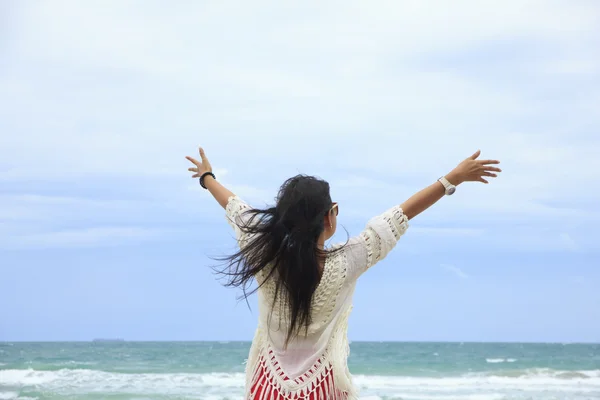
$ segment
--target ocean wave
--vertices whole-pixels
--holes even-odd
[[[0,392],[0,400],[38,400],[37,398],[33,397],[24,396],[20,396],[19,393],[12,391],[7,391],[3,392]]]
[[[68,395],[95,392],[99,391],[106,394],[121,394],[126,393],[142,395],[179,395],[210,394],[216,391],[219,396],[235,395],[243,392],[245,379],[242,373],[213,373],[205,374],[183,373],[145,373],[141,374],[108,372],[85,369],[63,369],[51,371],[46,370],[20,369],[13,370],[0,370],[0,388],[7,387],[33,388],[62,395]]]
[[[60,366],[94,366],[98,364],[97,362],[88,361],[84,361],[68,360],[70,361],[59,362],[53,365]]]
[[[500,370],[483,373],[475,373],[470,376],[479,376],[483,375],[487,377],[506,378],[533,379],[551,379],[574,380],[580,380],[595,379],[600,380],[600,370],[578,371],[555,370],[547,368],[532,368],[528,369]]]
[[[526,370],[502,371],[472,373],[455,377],[415,377],[355,375],[354,379],[357,384],[367,387],[398,387],[416,385],[431,385],[438,388],[474,385],[481,386],[501,386],[527,389],[538,387],[560,387],[568,390],[568,387],[578,388],[586,385],[600,391],[600,370],[578,371],[568,371],[545,369],[528,369]]]
[[[517,359],[511,358],[487,358],[486,361],[488,363],[513,363],[517,361]]]
[[[473,373],[454,377],[423,377],[355,375],[354,380],[363,395],[374,399],[382,396],[409,399],[466,399],[471,400],[505,398],[514,393],[526,394],[537,399],[552,393],[571,393],[573,398],[582,393],[592,393],[600,394],[600,370],[578,371],[567,371],[544,369],[522,370]],[[12,369],[14,370],[0,370],[0,387],[28,389],[33,388],[37,391],[54,393],[59,396],[75,396],[87,393],[102,393],[108,396],[118,394],[129,394],[139,396],[171,396],[210,399],[227,397],[231,399],[242,399],[245,379],[243,373],[153,373],[135,374],[108,372],[85,369],[63,369],[55,371],[27,370]]]

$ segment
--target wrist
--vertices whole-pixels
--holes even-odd
[[[453,170],[451,172],[446,175],[445,176],[445,177],[449,182],[455,186],[457,186],[463,183],[464,181],[461,177],[461,176],[457,171]]]
[[[215,179],[214,175],[209,175],[207,174],[204,179],[204,183],[207,184],[211,182],[216,181],[216,177]]]
[[[216,179],[212,171],[205,171],[201,176],[199,180],[200,181],[200,185],[205,189],[209,189],[209,186],[215,182],[216,182]]]

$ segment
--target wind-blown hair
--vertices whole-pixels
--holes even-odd
[[[225,286],[242,287],[245,299],[259,288],[247,292],[246,289],[256,274],[264,270],[268,279],[275,279],[276,285],[275,300],[279,294],[283,295],[288,306],[289,323],[286,339],[286,344],[300,333],[303,328],[307,329],[311,322],[311,307],[313,295],[321,279],[321,271],[320,264],[324,261],[325,252],[318,247],[318,240],[324,229],[324,217],[333,210],[329,184],[325,181],[311,176],[297,175],[284,182],[278,193],[275,207],[264,209],[251,209],[245,212],[243,224],[239,227],[248,239],[236,253],[221,259],[228,265],[221,272],[229,278]]]

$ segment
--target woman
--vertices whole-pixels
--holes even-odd
[[[258,282],[259,321],[246,366],[246,399],[353,399],[358,398],[347,367],[348,354],[347,323],[352,306],[352,297],[358,277],[387,255],[408,228],[408,221],[428,208],[444,196],[453,194],[459,184],[472,181],[487,183],[486,177],[496,177],[500,169],[492,165],[500,163],[495,160],[478,160],[480,150],[463,161],[451,172],[399,205],[370,220],[364,231],[343,245],[325,249],[324,244],[335,233],[339,208],[330,198],[329,183],[314,177],[300,175],[289,179],[279,189],[276,206],[262,210],[253,209],[217,181],[204,151],[200,148],[200,161],[186,156],[194,165],[190,171],[226,211],[226,215],[236,234],[240,251],[226,258],[229,267],[223,272],[230,278],[228,285],[246,288],[253,278]]]

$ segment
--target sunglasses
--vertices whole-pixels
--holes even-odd
[[[339,207],[338,203],[334,202],[332,208],[331,207],[331,212],[334,212],[337,217],[339,214]]]

